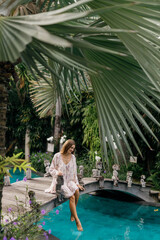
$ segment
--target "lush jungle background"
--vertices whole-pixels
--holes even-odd
[[[7,114],[7,123],[8,129],[6,135],[7,141],[7,155],[11,156],[15,153],[22,152],[24,153],[26,128],[30,127],[30,149],[31,153],[30,158],[32,165],[37,171],[44,172],[44,160],[47,159],[51,161],[54,153],[47,153],[47,138],[54,134],[55,115],[40,118],[36,108],[33,103],[30,96],[30,84],[34,77],[26,70],[25,64],[19,64],[17,67],[17,72],[19,79],[16,83],[11,79],[9,83],[9,100]],[[60,130],[59,139],[62,135],[66,135],[68,140],[70,138],[76,140],[76,156],[78,165],[84,165],[84,176],[91,176],[92,170],[95,166],[96,159],[95,161],[96,151],[98,156],[101,156],[101,146],[99,134],[98,120],[93,90],[92,90],[91,86],[87,89],[82,91],[80,96],[77,92],[77,98],[68,96],[67,107],[63,105],[62,108],[62,115],[60,121]],[[141,138],[132,130],[136,140],[142,152],[142,156],[141,157],[132,144],[134,155],[138,157],[138,164],[129,163],[129,155],[124,145],[124,149],[128,158],[128,162],[126,166],[120,156],[122,155],[117,152],[119,157],[120,167],[119,175],[120,179],[125,180],[127,170],[132,170],[134,180],[139,181],[141,175],[145,173],[148,182],[153,184],[156,189],[160,189],[160,145],[144,128],[143,130],[144,135],[152,147],[152,149],[149,149]],[[106,177],[112,177],[112,166],[114,163],[114,157],[110,151],[109,153],[109,166],[104,164],[103,172],[102,174]],[[143,115],[149,126],[157,136],[160,136],[160,129],[147,117]],[[160,115],[151,109],[150,110],[160,122]],[[59,150],[59,141],[55,150],[55,152]],[[139,123],[141,128],[143,128]]]
[[[25,136],[29,131],[30,141],[30,160],[33,166],[37,171],[44,172],[44,159],[51,161],[54,154],[47,152],[47,137],[54,136],[55,152],[59,151],[59,139],[64,135],[76,141],[76,155],[78,165],[84,164],[84,176],[91,176],[92,168],[95,168],[96,154],[103,159],[103,167],[102,176],[112,177],[112,165],[116,162],[120,164],[119,179],[125,180],[127,170],[132,170],[134,181],[139,182],[141,174],[146,174],[147,182],[152,184],[153,189],[160,190],[160,146],[159,142],[160,136],[160,97],[159,93],[160,87],[159,55],[160,43],[159,38],[160,14],[160,0],[74,0],[0,0],[0,138],[0,220],[1,222],[2,195],[5,175],[8,174],[8,166],[20,167],[25,170],[30,167],[28,161],[19,160],[16,153],[23,152],[24,159]],[[138,164],[129,163],[129,156],[138,156]],[[2,227],[0,221],[0,232]],[[10,158],[6,156],[14,156]]]

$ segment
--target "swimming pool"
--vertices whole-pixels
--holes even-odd
[[[23,179],[26,175],[26,174],[22,169],[21,173],[18,168],[15,172],[14,174],[13,172],[13,168],[12,170],[11,168],[10,173],[12,177],[10,177],[10,183],[13,183],[17,181],[22,181]],[[39,176],[32,172],[32,176],[31,174],[32,178],[36,178],[39,177]]]
[[[70,218],[69,203],[68,201],[59,206],[51,211],[47,216],[44,216],[42,220],[44,229],[47,230],[51,229],[51,233],[55,236],[61,240],[128,240],[160,240],[160,209],[154,207],[141,205],[133,203],[119,201],[85,194],[85,195],[80,196],[78,204],[77,211],[83,227],[85,231],[81,232],[77,232],[75,222],[70,222]]]

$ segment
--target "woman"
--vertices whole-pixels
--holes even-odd
[[[83,231],[83,229],[80,221],[77,214],[76,207],[79,197],[79,189],[84,191],[84,187],[80,186],[77,178],[77,170],[76,159],[74,155],[73,154],[75,150],[75,143],[73,140],[69,139],[63,145],[61,151],[55,154],[50,167],[49,171],[50,173],[53,177],[52,183],[49,189],[45,190],[45,192],[55,193],[56,191],[57,176],[62,176],[63,174],[64,184],[61,188],[62,191],[65,197],[65,198],[69,198],[69,203],[71,214],[71,221],[76,221],[77,228],[79,231]]]

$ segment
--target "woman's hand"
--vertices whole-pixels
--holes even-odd
[[[58,173],[58,176],[63,176],[63,174],[60,170]]]
[[[85,190],[83,186],[79,185],[78,184],[78,188],[82,191],[84,191]]]

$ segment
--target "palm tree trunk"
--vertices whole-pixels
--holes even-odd
[[[5,155],[5,150],[6,152],[5,143],[5,136],[7,128],[6,125],[6,120],[7,104],[8,96],[7,87],[11,74],[11,70],[13,67],[13,65],[7,62],[5,63],[0,62],[0,154],[3,158]],[[4,182],[3,183],[4,175],[2,174],[0,174],[0,232],[1,230],[1,219],[2,201],[2,194]],[[1,157],[0,159],[2,159]]]

